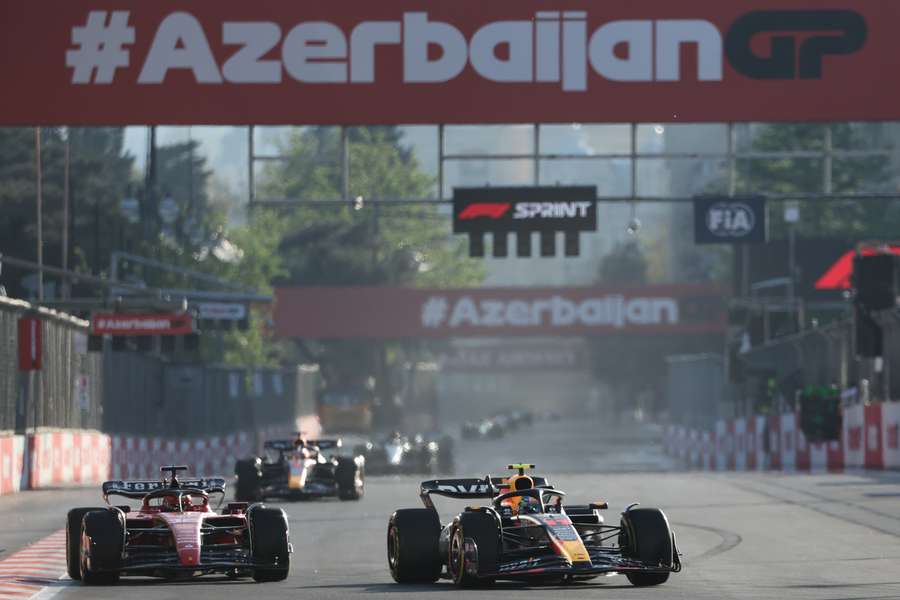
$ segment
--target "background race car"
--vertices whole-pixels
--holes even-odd
[[[225,496],[225,479],[219,478],[178,480],[176,474],[188,467],[168,466],[160,469],[171,476],[160,481],[106,481],[102,486],[104,500],[109,504],[110,495],[140,502],[136,512],[126,506],[88,507],[71,509],[67,514],[66,533],[67,572],[70,577],[85,584],[112,584],[123,575],[131,575],[175,578],[223,572],[232,578],[252,577],[257,581],[281,581],[288,576],[291,550],[287,518],[282,510],[261,504],[231,503],[219,514],[210,507],[210,495]]]
[[[371,474],[435,474],[440,473],[451,474],[454,468],[453,441],[449,436],[436,435],[430,436],[419,434],[407,436],[396,431],[384,437],[356,446],[354,453],[364,456],[367,471]]]
[[[366,460],[363,456],[347,457],[329,453],[342,447],[342,441],[338,439],[306,440],[299,436],[293,440],[272,440],[264,443],[264,456],[240,460],[235,464],[236,486],[236,499],[243,501],[258,501],[268,498],[308,499],[326,497],[337,497],[343,500],[357,500],[363,496]]]
[[[591,579],[603,574],[623,572],[634,586],[649,586],[664,583],[671,573],[681,571],[681,565],[673,534],[665,515],[660,509],[631,506],[624,511],[619,526],[606,525],[600,511],[607,508],[606,502],[581,505],[564,504],[565,493],[552,487],[545,478],[526,475],[524,470],[534,465],[509,465],[519,473],[509,478],[449,479],[426,481],[421,484],[421,496],[426,508],[396,510],[389,520],[387,549],[389,568],[395,581],[402,583],[435,582],[443,573],[461,587],[472,587],[492,583],[498,579],[523,580],[531,582],[554,582]],[[433,503],[432,494],[463,499],[483,498],[492,500],[488,506],[467,508],[443,527]]]

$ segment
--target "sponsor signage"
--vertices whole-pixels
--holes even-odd
[[[517,187],[455,188],[454,193],[454,232],[469,234],[470,256],[484,256],[484,234],[493,233],[493,256],[498,257],[508,256],[507,233],[516,233],[517,256],[524,257],[531,256],[531,232],[541,232],[541,256],[554,256],[556,252],[556,233],[561,232],[565,234],[565,255],[577,257],[579,250],[579,233],[597,230],[597,211],[596,188],[591,186],[573,187]]]
[[[135,336],[154,335],[185,335],[193,332],[193,322],[190,314],[164,314],[94,313],[91,320],[91,330],[93,335]]]
[[[751,197],[698,197],[694,199],[694,215],[695,243],[700,244],[725,243],[731,244],[740,243],[762,243],[766,241],[767,226],[765,198],[757,196]]]
[[[40,370],[42,366],[42,333],[41,320],[35,317],[23,317],[18,320],[18,346],[19,370],[24,371]]]
[[[894,0],[845,3],[832,0],[795,0],[789,3],[701,0],[618,3],[578,0],[550,3],[537,0],[457,0],[453,2],[337,0],[327,2],[267,0],[194,0],[188,3],[78,0],[33,0],[4,3],[0,28],[7,60],[0,63],[0,77],[9,93],[0,96],[0,125],[232,124],[404,124],[427,123],[795,121],[897,120],[900,116],[900,81],[884,76],[896,70],[898,16]]]
[[[210,302],[199,302],[192,305],[197,309],[197,317],[202,320],[239,321],[247,318],[247,305],[240,303]]]
[[[378,287],[316,288],[280,288],[276,290],[275,333],[280,336],[331,339],[373,338],[384,339],[439,337],[542,335],[583,335],[613,333],[720,333],[725,328],[725,304],[722,289],[707,285],[675,285],[668,286],[557,288],[485,288],[438,290]]]
[[[517,344],[515,345],[469,346],[458,346],[450,353],[442,356],[441,365],[443,371],[532,371],[536,370],[547,371],[562,371],[579,370],[585,367],[588,361],[583,347],[541,344],[525,345]]]

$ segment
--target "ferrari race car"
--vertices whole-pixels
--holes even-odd
[[[67,572],[70,577],[85,584],[113,584],[123,575],[181,578],[221,572],[232,578],[251,577],[259,582],[285,580],[289,571],[291,548],[287,518],[282,510],[261,504],[231,503],[220,513],[214,512],[209,503],[211,493],[224,496],[225,480],[221,478],[179,480],[176,475],[187,468],[182,466],[161,467],[161,472],[170,474],[159,481],[107,481],[101,485],[107,507],[72,508],[67,514],[66,533]],[[109,506],[110,495],[139,501],[140,505],[134,513],[129,506]]]
[[[565,493],[552,487],[545,478],[524,474],[535,465],[509,465],[519,473],[506,479],[488,476],[483,479],[442,479],[422,482],[420,494],[425,508],[396,510],[390,518],[387,536],[388,565],[393,579],[399,583],[436,582],[443,574],[461,587],[475,587],[490,584],[499,579],[533,582],[554,582],[591,579],[601,575],[621,573],[635,586],[650,586],[664,583],[671,573],[681,571],[681,563],[667,518],[661,510],[631,505],[623,512],[619,526],[606,525],[600,511],[607,508],[606,503],[579,505],[564,504]],[[489,499],[491,504],[481,507],[468,507],[448,524],[442,526],[432,500],[433,495],[462,499]]]
[[[343,445],[340,439],[307,440],[298,435],[295,440],[271,440],[264,443],[264,456],[240,460],[235,465],[236,485],[236,499],[244,502],[257,501],[273,497],[288,499],[306,499],[336,496],[342,500],[358,500],[364,494],[365,459],[361,456],[352,457],[330,455],[326,456],[325,452],[338,449]]]
[[[420,434],[406,436],[398,432],[393,432],[385,438],[368,442],[355,448],[355,453],[364,456],[367,471],[371,474],[421,474],[452,473],[454,467],[453,456],[453,440],[446,435],[440,439],[428,438]]]

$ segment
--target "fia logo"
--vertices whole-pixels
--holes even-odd
[[[756,223],[756,218],[754,212],[748,205],[741,202],[721,202],[713,205],[707,210],[706,221],[707,229],[714,235],[721,237],[744,237],[753,231]]]

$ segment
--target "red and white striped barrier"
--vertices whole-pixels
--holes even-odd
[[[884,467],[895,469],[900,468],[900,448],[898,448],[898,437],[900,437],[900,403],[890,403],[882,405],[882,426],[884,445]]]
[[[723,471],[731,470],[826,471],[838,471],[845,468],[888,469],[900,469],[900,402],[855,404],[845,408],[843,412],[843,426],[840,440],[809,443],[799,427],[798,416],[794,413],[772,416],[756,416],[718,421],[712,431],[701,431],[678,426],[665,427],[666,439],[663,444],[666,453],[692,468]]]
[[[158,467],[163,464],[187,465],[193,476],[229,476],[233,473],[235,460],[257,454],[264,439],[289,437],[299,430],[311,437],[321,436],[321,427],[317,416],[306,416],[287,426],[271,428],[257,433],[239,433],[188,440],[171,440],[158,437],[126,436],[112,436],[93,431],[67,430],[0,437],[0,495],[18,492],[23,489],[36,489],[77,485],[93,485],[110,478],[123,479],[131,478],[154,479],[159,476]]]
[[[24,467],[25,436],[17,435],[0,437],[0,495],[17,492],[23,487],[22,483]],[[24,487],[28,487],[26,481]]]
[[[244,433],[237,433],[224,436],[215,436],[190,440],[170,440],[132,436],[112,436],[112,460],[111,477],[115,479],[154,479],[159,477],[159,466],[166,464],[186,465],[190,474],[197,476],[230,476],[234,471],[234,464],[237,459],[254,454],[256,442],[254,435]]]
[[[96,432],[69,430],[55,432],[39,433],[28,436],[29,473],[29,489],[36,489],[69,485],[81,485],[99,483],[107,479],[110,468],[110,436]]]
[[[135,436],[112,436],[112,477],[116,479],[152,479],[159,476],[159,466],[165,464],[186,465],[193,476],[219,476],[230,477],[234,472],[234,465],[237,460],[256,455],[261,451],[261,445],[267,439],[290,438],[299,430],[310,437],[318,437],[321,433],[321,427],[317,416],[305,416],[286,426],[277,426],[264,429],[257,434],[241,433],[179,441]]]

